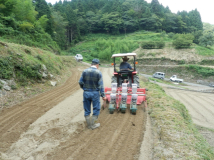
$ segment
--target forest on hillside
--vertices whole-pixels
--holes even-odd
[[[171,12],[169,7],[165,7],[157,0],[153,0],[150,4],[143,0],[74,0],[70,1],[66,0],[62,1],[61,0],[53,5],[43,0],[0,0],[0,39],[2,38],[12,42],[49,49],[58,52],[62,49],[64,50],[76,43],[83,40],[83,36],[89,33],[103,33],[116,35],[129,33],[141,30],[144,30],[157,32],[176,33],[181,34],[192,33],[196,38],[202,36],[203,25],[199,11],[196,9],[189,12],[183,11],[176,14]],[[195,43],[199,43],[196,39]]]

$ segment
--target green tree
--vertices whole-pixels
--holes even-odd
[[[203,31],[201,30],[197,31],[196,31],[192,33],[194,35],[194,39],[193,42],[197,44],[199,44],[199,39],[202,35],[203,37]]]
[[[207,47],[208,45],[211,46],[214,44],[214,40],[213,31],[206,31],[206,32],[202,34],[204,35],[199,38],[199,45]]]
[[[35,11],[35,6],[34,8],[33,4],[31,0],[16,0],[16,4],[13,9],[13,13],[15,13],[15,18],[20,21],[25,21],[33,24],[36,20],[36,15],[39,13]]]
[[[51,15],[51,11],[46,1],[44,0],[33,0],[33,2],[35,5],[35,9],[38,13],[37,15],[37,19],[39,19],[43,16],[46,15],[46,18],[49,20],[47,20],[45,28],[44,28],[46,32],[50,34],[52,37],[53,35],[53,20]]]
[[[119,28],[121,27],[122,21],[122,20],[118,12],[112,12],[108,14],[108,13],[103,14],[103,18],[102,16],[101,20],[104,25],[104,29],[108,32],[106,33],[118,34],[119,32]]]
[[[16,5],[16,0],[0,0],[0,15],[5,16],[10,16],[13,10],[15,5]]]
[[[67,48],[67,44],[66,37],[65,32],[66,34],[66,27],[68,23],[69,22],[66,22],[62,16],[61,16],[59,12],[54,12],[52,13],[53,19],[54,35],[53,39],[59,44],[60,48],[65,49]]]
[[[37,22],[35,24],[36,27],[41,28],[45,31],[47,25],[48,19],[46,15],[42,15],[44,16],[41,16]]]
[[[151,9],[152,13],[153,13],[160,17],[163,17],[163,13],[161,7],[161,5],[160,5],[158,0],[152,0],[151,5]]]
[[[189,15],[190,25],[194,27],[198,30],[202,30],[203,28],[203,23],[202,23],[200,14],[197,10],[196,8],[195,10],[191,11],[190,11],[188,15]]]

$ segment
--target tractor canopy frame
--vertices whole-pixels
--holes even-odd
[[[134,60],[133,62],[134,66],[134,71],[136,71],[135,60],[136,62],[136,53],[120,53],[118,54],[113,54],[111,58],[113,58],[114,64],[114,72],[116,72],[115,64],[116,66],[115,59],[117,57],[121,57],[128,56],[126,57],[130,56],[133,56]]]

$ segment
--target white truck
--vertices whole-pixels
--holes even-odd
[[[76,54],[75,58],[77,62],[78,60],[78,62],[81,61],[79,62],[83,61],[83,58],[81,54]]]
[[[176,82],[180,83],[183,82],[183,79],[176,78],[178,77],[176,75],[172,75],[174,76],[170,77],[170,81]]]

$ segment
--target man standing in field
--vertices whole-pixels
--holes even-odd
[[[84,115],[86,120],[87,126],[90,129],[94,129],[99,127],[100,125],[100,123],[96,123],[95,125],[95,122],[98,118],[99,113],[100,115],[100,95],[104,101],[106,99],[104,91],[102,74],[98,69],[100,64],[98,59],[93,59],[92,62],[91,67],[87,69],[84,70],[80,79],[79,82],[80,87],[84,90],[83,97],[83,102],[85,113]],[[91,102],[93,105],[93,113],[92,117],[90,117],[91,109]]]

